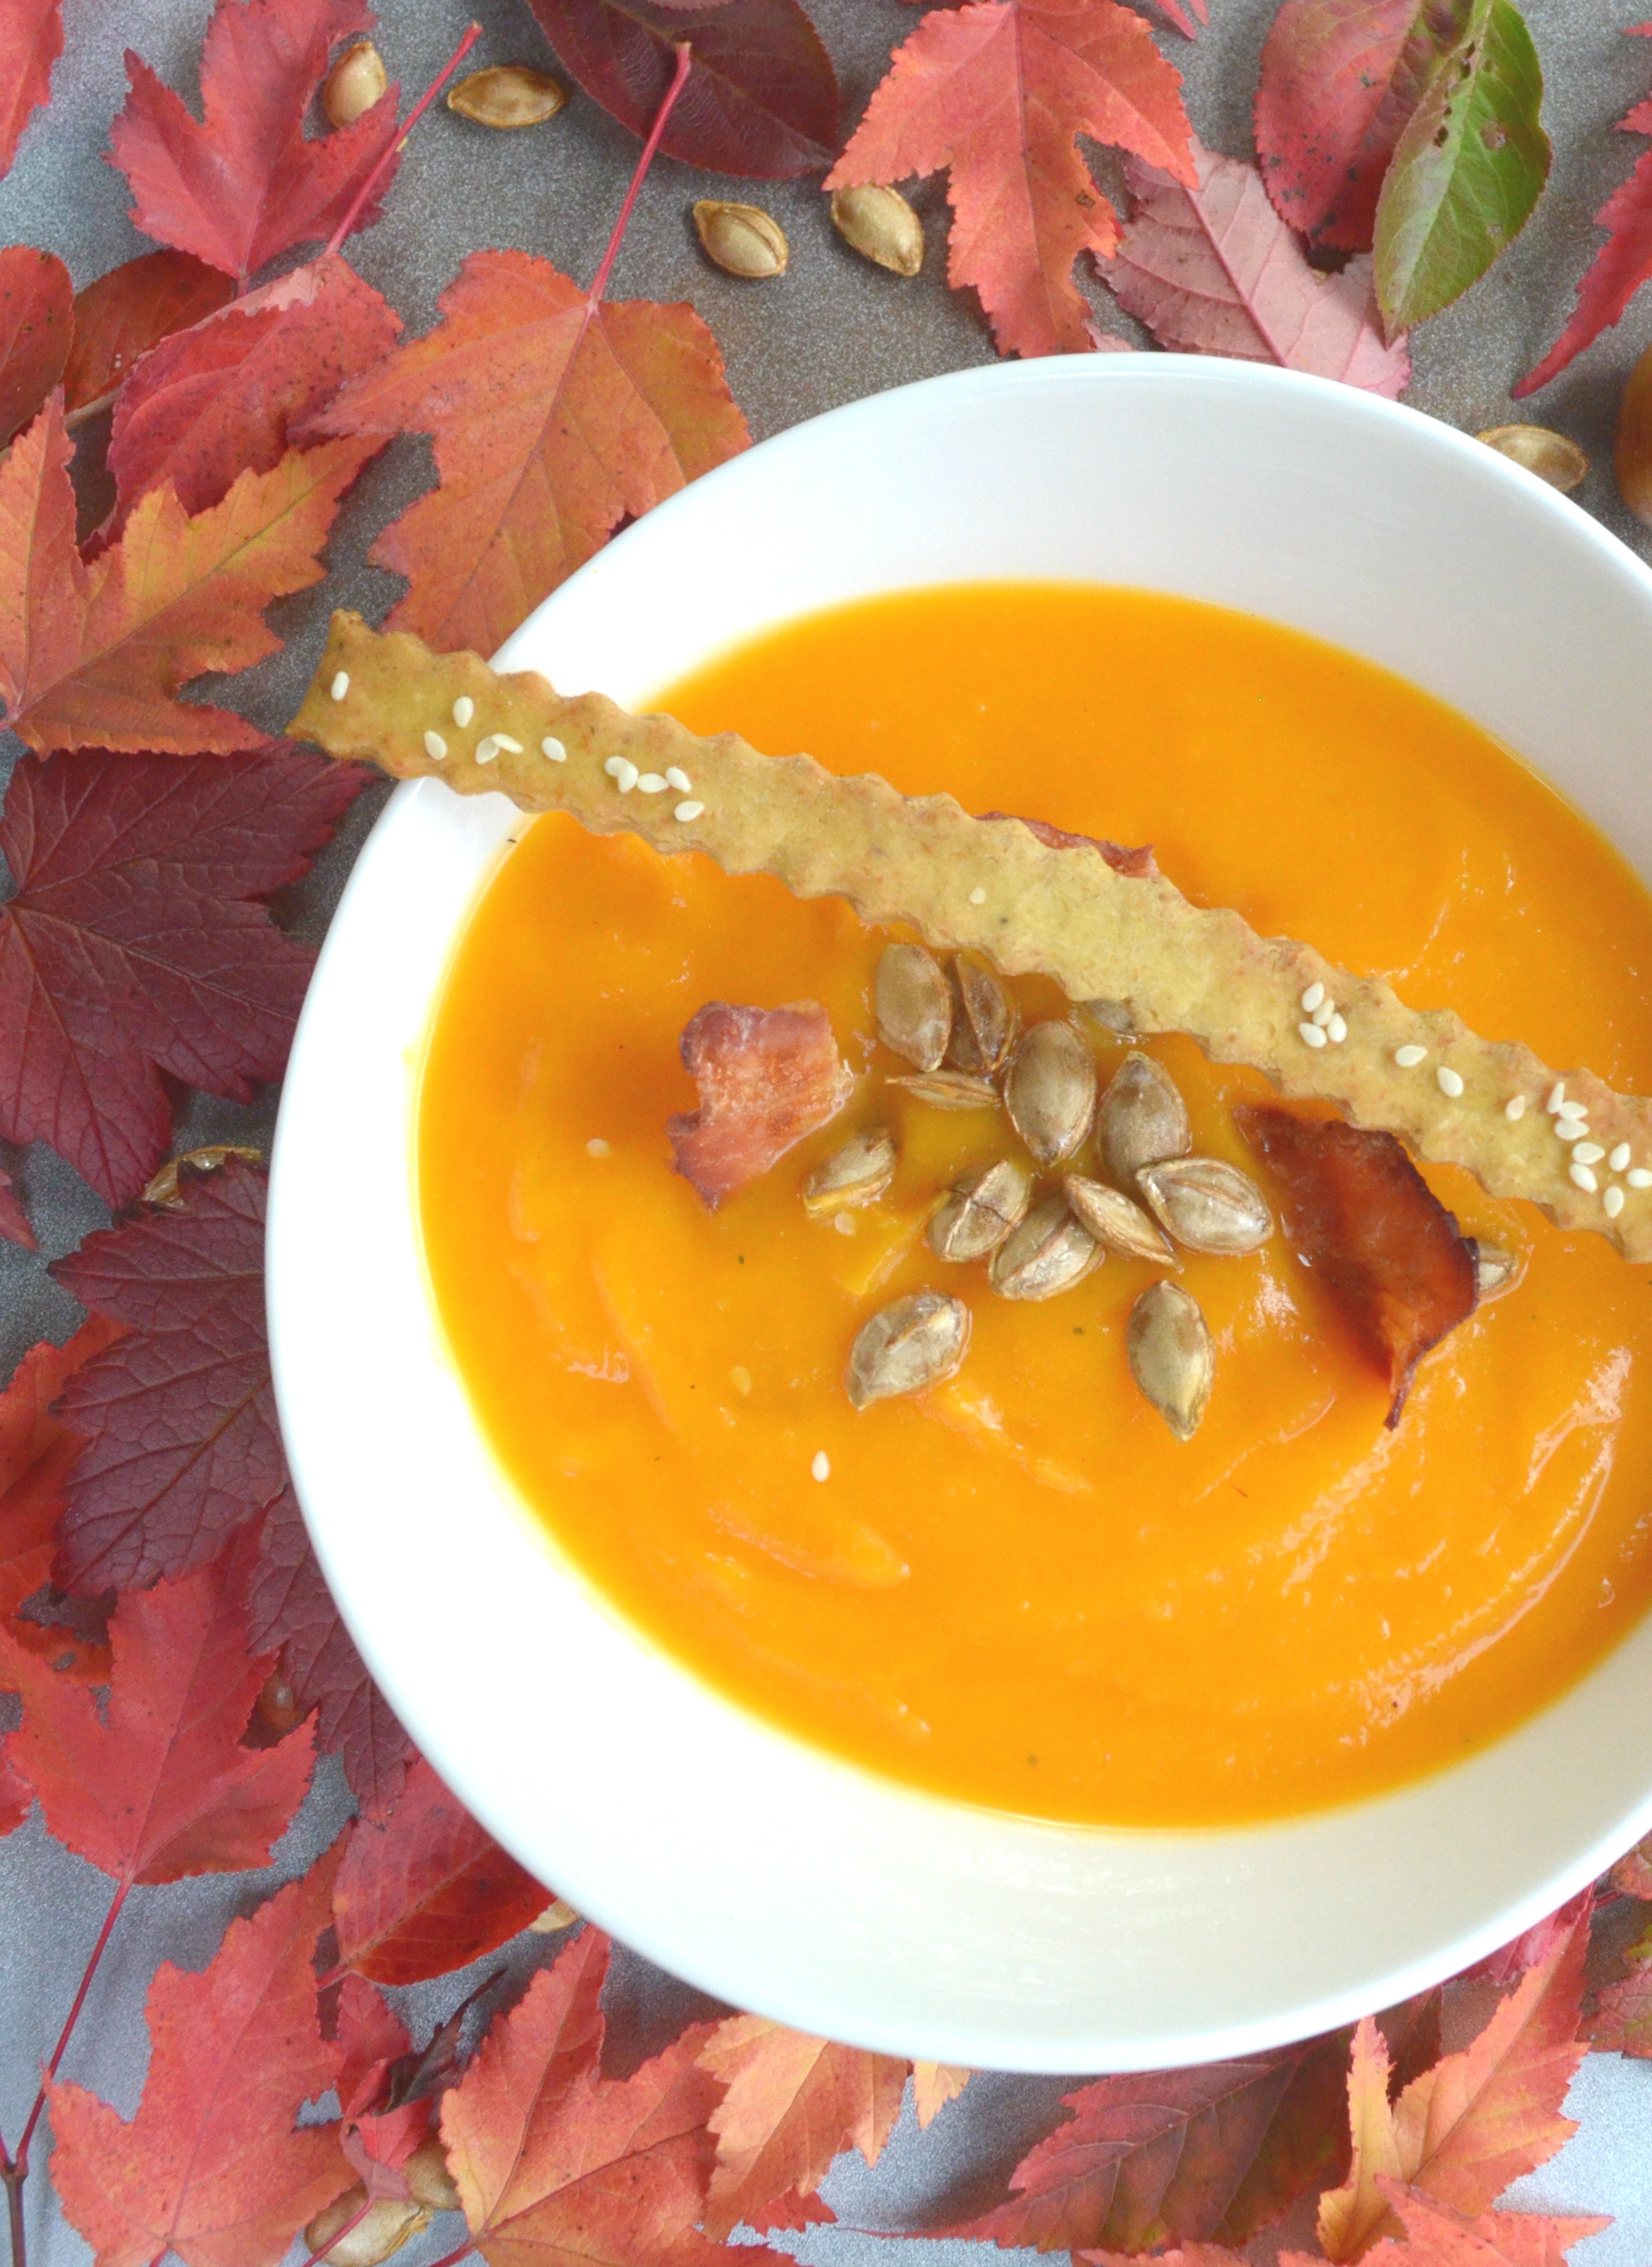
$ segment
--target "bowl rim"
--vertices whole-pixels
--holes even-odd
[[[1459,1971],[1560,1905],[1652,1825],[1652,1757],[1639,1800],[1588,1844],[1446,1939],[1343,1985],[1245,2021],[1182,2026],[1129,2043],[1094,2033],[1092,2051],[1044,2023],[937,2014],[916,2040],[910,2016],[886,2017],[865,1989],[852,2007],[805,1967],[784,1975],[770,1952],[754,1991],[749,1948],[713,1914],[686,1933],[660,1899],[639,1904],[600,1862],[567,1847],[555,1870],[558,1889],[659,1964],[721,1996],[810,2030],[883,2050],[983,2066],[1033,2070],[1159,2068],[1253,2051],[1329,2029]],[[332,1292],[317,1280],[317,1233],[303,1218],[318,1187],[324,1150],[337,1147],[320,1079],[339,1061],[335,1001],[399,861],[447,798],[433,782],[402,786],[380,816],[348,881],[314,977],[295,1041],[272,1155],[267,1296],[275,1392],[300,1504],[350,1633],[416,1740],[498,1838],[531,1865],[541,1846],[496,1782],[484,1784],[468,1765],[466,1746],[477,1727],[450,1713],[441,1680],[410,1673],[381,1603],[361,1580],[361,1555],[326,1462],[318,1364],[303,1343]],[[1156,354],[988,364],[866,397],[793,427],[706,474],[625,531],[539,606],[494,657],[501,667],[525,666],[552,620],[623,581],[637,554],[793,459],[857,444],[879,428],[939,404],[939,412],[1077,387],[1114,393],[1176,387],[1271,404],[1328,403],[1338,419],[1435,453],[1585,551],[1627,587],[1652,628],[1652,572],[1605,528],[1497,452],[1408,407],[1322,380],[1251,364]],[[692,1686],[702,1716],[732,1719],[744,1739],[781,1752],[816,1794],[834,1781],[854,1787],[851,1808],[898,1809],[918,1833],[982,1829],[997,1816],[866,1774],[748,1717],[653,1650],[576,1577],[585,1611],[665,1672],[664,1686]],[[1012,1822],[1021,1844],[1089,1845],[1161,1839],[1138,1830],[1073,1828],[1024,1819]],[[1178,1830],[1162,1838],[1234,1852],[1295,1822],[1246,1828]],[[1568,1695],[1493,1746],[1521,1742],[1532,1722],[1561,1716],[1623,1652],[1622,1646]],[[1309,1818],[1388,1813],[1392,1794]],[[440,1345],[435,1317],[419,1318]],[[1475,1758],[1433,1779],[1473,1770]]]

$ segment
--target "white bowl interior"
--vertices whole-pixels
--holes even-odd
[[[559,1560],[490,1461],[428,1305],[414,1224],[410,1111],[422,1035],[455,936],[515,816],[500,798],[463,803],[425,782],[398,793],[359,861],[312,987],[288,1075],[274,1166],[268,1294],[277,1389],[296,1482],[324,1566],[364,1655],[421,1748],[498,1838],[572,1902],[665,1966],[742,2006],[858,2043],[979,2066],[1068,2072],[1168,2066],[1307,2034],[1447,1975],[1548,1911],[1652,1823],[1652,1621],[1546,1712],[1460,1766],[1380,1800],[1272,1825],[1198,1833],[1055,1827],[933,1801],[839,1764],[740,1713],[642,1641]],[[1235,606],[1313,634],[1399,672],[1497,734],[1561,787],[1652,880],[1652,575],[1574,506],[1488,450],[1410,411],[1327,383],[1209,360],[1119,356],[998,365],[880,396],[797,429],[712,474],[628,531],[537,611],[499,658],[634,704],[716,649],[788,616],[875,591],[971,578],[1062,577],[1145,586]],[[340,1146],[375,1170],[340,1174]]]

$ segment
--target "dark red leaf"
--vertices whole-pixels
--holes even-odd
[[[413,2059],[408,2033],[376,1989],[356,1974],[341,1979],[336,2038],[342,2059],[337,2083],[342,2120],[341,2146],[371,2196],[406,2199],[411,2192],[402,2168],[430,2130],[432,2099],[426,2094],[405,2102],[397,2100],[398,2066]]]
[[[264,1178],[234,1158],[213,1176],[186,1184],[184,1210],[151,1210],[130,1224],[94,1235],[51,1272],[93,1312],[127,1325],[126,1334],[67,1383],[62,1413],[86,1442],[68,1480],[68,1509],[59,1527],[58,1579],[73,1590],[130,1589],[203,1566],[243,1526],[269,1506],[287,1484],[266,1346],[263,1290]]]
[[[1593,1906],[1593,1888],[1583,1891],[1495,1952],[1464,1971],[1460,1981],[1487,1981],[1502,1986],[1515,1983],[1531,1969],[1547,1960]]]
[[[27,1250],[36,1250],[37,1244],[31,1224],[10,1175],[0,1170],[0,1235]]]
[[[1393,1134],[1356,1128],[1337,1119],[1311,1119],[1272,1104],[1244,1104],[1233,1113],[1245,1136],[1277,1177],[1284,1194],[1282,1207],[1286,1235],[1325,1289],[1391,1396],[1387,1424],[1396,1426],[1419,1359],[1473,1310],[1478,1295],[1473,1252]]]
[[[980,814],[983,820],[992,821],[1015,818],[1046,847],[1055,848],[1086,847],[1098,850],[1115,871],[1132,877],[1149,877],[1159,873],[1151,845],[1128,848],[1107,839],[1073,833],[1041,820],[994,811]]]
[[[13,1621],[18,1609],[47,1583],[50,1575],[55,1525],[65,1506],[65,1482],[80,1445],[79,1438],[53,1408],[74,1373],[120,1338],[121,1325],[96,1317],[83,1325],[62,1349],[42,1341],[25,1355],[0,1400],[0,1620],[21,1643],[37,1647],[48,1633],[38,1625]]]
[[[6,793],[0,841],[18,891],[0,910],[0,1133],[11,1141],[47,1140],[113,1206],[135,1198],[160,1163],[170,1141],[172,1106],[159,1074],[242,1101],[281,1071],[314,953],[281,935],[256,900],[296,878],[328,838],[361,784],[358,774],[284,744],[260,754],[181,759],[78,752],[17,767]]]
[[[289,434],[329,402],[345,379],[380,362],[397,345],[400,321],[384,300],[336,255],[293,271],[162,342],[144,357],[120,392],[107,458],[120,493],[117,530],[140,495],[170,481],[184,509],[193,514],[219,502],[244,470],[272,470],[288,447]]]
[[[1382,2034],[1389,2062],[1389,2087],[1395,2097],[1440,2058],[1443,2043],[1444,1994],[1442,1986],[1435,1986],[1384,2012],[1376,2019]]]
[[[1396,146],[1458,20],[1458,11],[1443,11],[1435,27],[1423,21],[1418,0],[1285,0],[1273,21],[1262,55],[1254,120],[1258,160],[1269,198],[1282,220],[1329,246],[1363,253],[1373,246],[1378,196]]]
[[[11,1769],[5,1742],[0,1740],[0,1837],[9,1834],[26,1820],[32,1808],[33,1798],[29,1789]]]
[[[449,1972],[504,1944],[545,1909],[552,1897],[473,1820],[421,1757],[410,1769],[403,1792],[384,1819],[359,1819],[350,1837],[335,1888],[334,1910],[341,1963],[379,1983],[399,1985]]]
[[[681,1057],[700,1091],[696,1112],[673,1114],[666,1123],[677,1170],[689,1179],[710,1209],[770,1169],[796,1142],[830,1121],[845,1105],[853,1089],[852,1075],[839,1056],[827,1012],[813,1001],[770,1009],[711,1002],[698,1010],[681,1034]]]
[[[48,102],[51,70],[62,48],[62,0],[0,0],[0,176],[11,168],[24,127],[35,108]]]
[[[163,1883],[201,1874],[262,1867],[301,1803],[310,1780],[313,1742],[308,1728],[301,1726],[274,1747],[253,1750],[240,1741],[270,1662],[249,1653],[237,1571],[219,1564],[178,1582],[122,1597],[111,1623],[112,1676],[106,1718],[91,1693],[24,1649],[0,1625],[0,1682],[23,1696],[24,1722],[8,1742],[8,1760],[41,1801],[49,1830],[69,1848],[121,1882]]]
[[[692,21],[693,68],[660,145],[666,155],[712,171],[757,179],[782,179],[825,168],[836,156],[839,130],[839,93],[827,52],[798,0],[728,0]],[[670,83],[675,62],[674,43],[684,34],[683,17],[648,0],[529,0],[564,67],[593,99],[639,136],[648,132]]]
[[[1584,2034],[1596,2050],[1618,2051],[1634,2059],[1652,2058],[1652,1932],[1647,1932],[1630,1946],[1626,1955],[1627,1973],[1600,1991],[1594,2014],[1584,2021]]]
[[[220,270],[185,253],[164,249],[128,260],[83,289],[74,300],[74,338],[63,378],[66,410],[75,414],[101,401],[117,389],[142,356],[172,333],[196,323],[233,297],[234,282]]]
[[[1652,1901],[1652,1838],[1647,1838],[1634,1846],[1613,1865],[1606,1878],[1611,1887],[1621,1894],[1642,1901]]]
[[[396,86],[354,124],[305,140],[304,120],[337,40],[370,27],[374,18],[363,0],[219,0],[204,42],[200,77],[203,118],[200,123],[140,57],[127,52],[131,92],[110,134],[110,159],[126,176],[134,194],[133,220],[148,235],[199,257],[243,282],[288,249],[328,238],[398,133]],[[364,227],[380,216],[379,199],[395,175],[393,160],[356,224]]]
[[[345,1628],[309,1543],[291,1486],[282,1487],[265,1518],[259,1563],[248,1592],[252,1640],[266,1649],[280,1648],[286,1674],[300,1708],[318,1712],[318,1744],[323,1752],[339,1752],[350,1785],[366,1815],[383,1815],[400,1793],[413,1750],[405,1731],[369,1675]]]
[[[67,268],[54,254],[21,245],[0,250],[0,447],[34,417],[63,374],[73,334],[73,292]]]

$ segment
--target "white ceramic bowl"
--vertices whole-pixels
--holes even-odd
[[[849,2042],[978,2066],[1072,2072],[1181,2065],[1309,2034],[1436,1981],[1529,1926],[1652,1824],[1652,1619],[1562,1700],[1466,1764],[1378,1801],[1242,1831],[1112,1831],[1048,1825],[947,1804],[859,1773],[751,1720],[657,1654],[560,1565],[485,1452],[427,1299],[414,1224],[410,1112],[423,1031],[454,936],[513,819],[502,800],[459,801],[431,782],[401,789],[367,844],[327,941],[291,1059],[274,1163],[268,1294],[276,1384],[293,1471],[318,1554],[362,1653],[421,1749],[505,1845],[578,1906],[664,1966],[737,2004]],[[798,613],[875,591],[974,577],[1087,577],[1189,595],[1291,625],[1387,666],[1466,713],[1538,766],[1652,878],[1652,574],[1580,510],[1501,457],[1420,415],[1337,385],[1232,363],[1142,355],[1002,364],[884,394],[801,426],[705,478],[623,535],[538,610],[500,658],[636,703],[713,650]]]

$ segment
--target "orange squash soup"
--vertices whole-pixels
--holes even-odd
[[[1049,1299],[1002,1297],[982,1264],[949,1264],[925,1236],[939,1199],[970,1170],[1009,1156],[1057,1193],[1064,1170],[1106,1177],[1093,1141],[1052,1172],[1037,1167],[1000,1110],[935,1108],[876,1034],[873,976],[891,934],[866,929],[840,900],[814,901],[552,815],[532,823],[491,877],[457,950],[427,1046],[417,1119],[420,1203],[429,1281],[452,1354],[496,1458],[574,1567],[647,1638],[736,1702],[822,1750],[943,1796],[1060,1820],[1184,1827],[1271,1817],[1377,1794],[1490,1741],[1560,1693],[1628,1630],[1652,1587],[1652,1274],[1445,1167],[1423,1170],[1466,1235],[1515,1255],[1516,1275],[1422,1359],[1400,1420],[1342,1311],[1282,1230],[1240,1257],[1181,1251],[1173,1280],[1203,1310],[1215,1364],[1202,1418],[1182,1441],[1131,1375],[1127,1321],[1167,1266],[1119,1253]],[[1148,844],[1181,889],[1502,1035],[1641,1093],[1652,1089],[1652,900],[1601,837],[1503,748],[1400,679],[1291,632],[1194,602],[1106,588],[1005,584],[898,594],[795,621],[662,690],[659,701],[698,731],[735,728],[757,746],[1127,844]],[[707,1001],[767,1008],[820,1001],[856,1081],[843,1112],[713,1211],[674,1166],[665,1121],[696,1106],[678,1038]],[[1185,1097],[1195,1152],[1242,1169],[1280,1215],[1281,1192],[1232,1115],[1272,1091],[1256,1072],[1209,1064],[1188,1040],[1123,1038],[1076,1017],[1103,1088],[1137,1044]],[[844,1387],[850,1347],[869,1317],[922,1289],[962,1300],[972,1326],[965,1359],[944,1381],[857,1409]],[[876,1201],[805,1209],[805,1182],[859,1128],[889,1130],[898,1162]],[[1010,985],[1025,1024],[1072,1012],[1049,981]]]

